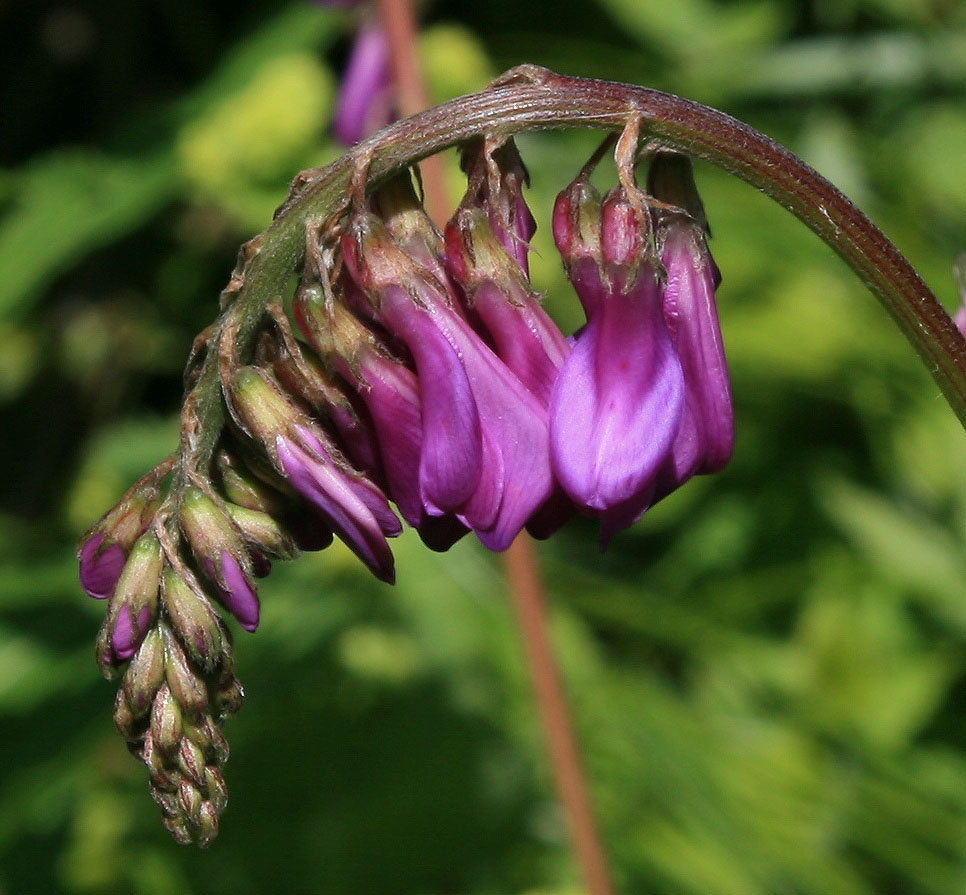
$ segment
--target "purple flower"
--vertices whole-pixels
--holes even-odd
[[[296,297],[294,311],[301,328],[312,347],[328,360],[365,403],[377,436],[388,492],[405,520],[418,530],[427,545],[436,550],[446,550],[468,531],[452,516],[435,517],[428,514],[422,500],[419,485],[419,469],[422,440],[422,413],[419,386],[415,373],[387,350],[374,333],[366,327],[343,305],[337,302],[326,303],[314,290],[302,288]]]
[[[375,215],[357,214],[342,241],[343,257],[350,273],[369,298],[371,315],[405,343],[412,355],[418,375],[422,414],[419,486],[424,508],[433,515],[452,513],[476,532],[483,544],[494,550],[505,549],[552,490],[548,453],[546,409],[483,342],[457,308],[456,298],[450,287],[400,247]]]
[[[601,515],[603,542],[643,512],[651,504],[659,476],[679,430],[684,404],[684,376],[665,320],[656,259],[648,257],[646,220],[621,189],[610,193],[597,214],[599,232],[587,232],[586,220],[598,206],[591,186],[583,180],[559,196],[554,213],[555,236],[588,318],[554,387],[550,411],[551,454],[555,476],[577,505]]]
[[[554,212],[554,236],[588,318],[554,387],[551,405],[551,452],[554,474],[577,505],[600,516],[602,544],[693,475],[720,471],[730,459],[735,442],[731,388],[714,298],[720,277],[706,246],[703,213],[687,162],[661,154],[652,164],[652,189],[663,204],[654,206],[650,197],[621,188],[611,191],[602,203],[584,174],[558,197]],[[668,201],[682,202],[687,208],[673,208]]]
[[[357,34],[343,78],[333,125],[335,137],[346,146],[351,146],[387,125],[395,118],[393,80],[389,42],[384,30],[376,21],[364,25]]]

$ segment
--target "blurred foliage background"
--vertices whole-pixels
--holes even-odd
[[[295,171],[338,156],[327,127],[356,19],[310,3],[38,2],[0,5],[0,427],[4,457],[0,504],[0,892],[138,893],[267,892],[572,895],[581,890],[544,756],[521,650],[495,558],[467,540],[440,557],[405,535],[397,545],[398,587],[377,585],[341,547],[279,567],[263,585],[263,624],[255,637],[239,632],[235,651],[249,701],[229,726],[231,802],[215,847],[203,854],[172,843],[110,718],[114,689],[97,675],[92,642],[103,610],[78,587],[73,548],[79,534],[175,443],[181,369],[193,336],[212,319],[239,242],[266,226]],[[579,521],[539,548],[553,596],[554,636],[567,674],[597,804],[622,891],[724,895],[946,893],[966,891],[966,445],[962,431],[910,349],[850,272],[806,229],[745,185],[698,166],[724,283],[718,295],[739,412],[738,454],[723,476],[693,481],[598,555],[594,524]],[[667,89],[725,109],[792,147],[858,201],[909,256],[951,309],[958,303],[949,268],[966,243],[966,5],[959,0],[544,0],[471,4],[442,0],[425,7],[421,51],[437,100],[471,90],[520,61]],[[553,198],[589,155],[597,137],[571,131],[520,140],[534,180],[530,200],[541,226],[533,275],[559,321],[573,328],[580,318],[546,230]]]

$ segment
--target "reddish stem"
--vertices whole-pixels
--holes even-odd
[[[607,857],[597,825],[583,768],[561,674],[557,665],[549,633],[546,594],[532,540],[523,533],[503,555],[505,568],[528,657],[531,676],[542,718],[544,733],[560,799],[563,804],[576,854],[590,895],[610,895],[614,892]]]

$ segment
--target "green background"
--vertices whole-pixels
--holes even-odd
[[[254,637],[238,630],[235,649],[248,703],[226,729],[234,751],[226,773],[232,796],[217,843],[206,853],[176,846],[163,829],[140,768],[111,724],[113,689],[96,671],[92,643],[103,609],[77,586],[74,542],[133,480],[175,445],[181,370],[193,336],[211,320],[239,243],[267,225],[294,172],[339,155],[327,132],[338,78],[357,18],[311,5],[93,2],[10,4],[0,7],[0,451],[0,893],[302,892],[419,895],[570,895],[582,891],[549,775],[519,642],[496,559],[468,539],[440,557],[407,534],[396,545],[399,584],[376,584],[342,546],[280,566],[262,586],[263,624]],[[567,677],[602,827],[622,892],[741,895],[948,893],[966,891],[966,454],[962,431],[909,347],[847,268],[803,226],[748,187],[702,164],[696,172],[715,235],[712,247],[725,278],[718,297],[734,382],[739,428],[735,460],[723,475],[692,481],[599,555],[594,523],[579,520],[538,548],[552,594],[554,637]],[[966,244],[966,5],[956,0],[676,0],[464,4],[453,0],[426,7],[420,48],[436,100],[479,88],[501,70],[524,61],[671,90],[726,110],[791,147],[854,198],[904,250],[950,309],[959,305],[950,265]],[[581,319],[547,232],[552,200],[594,148],[590,133],[532,135],[519,142],[534,179],[530,200],[540,225],[533,277],[559,322],[572,330]]]

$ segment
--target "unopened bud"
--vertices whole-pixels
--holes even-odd
[[[207,690],[204,683],[192,668],[189,660],[173,632],[165,626],[163,630],[165,653],[165,678],[172,694],[184,713],[190,717],[196,716],[207,710],[208,702]]]
[[[244,366],[237,369],[232,380],[231,397],[234,408],[242,424],[256,440],[268,445],[273,444],[276,438],[287,433],[289,429],[301,420],[302,414],[285,398],[277,384],[267,373],[253,366]]]
[[[217,767],[208,766],[205,773],[208,796],[217,814],[221,813],[227,805],[228,799],[228,791],[223,776]]]
[[[196,558],[208,577],[216,586],[222,601],[247,631],[255,631],[259,620],[259,603],[252,581],[253,574],[250,557],[230,517],[198,488],[186,488],[182,497],[180,524]]]
[[[164,816],[163,821],[164,825],[176,842],[183,845],[189,845],[194,841],[186,819],[180,813],[173,816]]]
[[[151,532],[141,537],[133,547],[119,579],[98,639],[97,655],[102,670],[108,677],[113,676],[113,669],[133,656],[153,623],[157,613],[159,583],[162,565],[161,547],[156,536]]]
[[[177,764],[182,773],[189,778],[197,786],[204,785],[204,773],[206,764],[203,752],[195,743],[185,736],[180,740],[178,745]]]
[[[152,480],[136,486],[113,508],[88,531],[82,539],[77,553],[80,565],[80,583],[91,597],[104,600],[112,595],[121,575],[131,548],[144,531],[155,513],[159,502],[160,490],[157,481]]]
[[[177,749],[182,736],[182,715],[177,703],[172,696],[168,687],[163,685],[156,696],[151,713],[151,731],[155,747],[167,754],[173,754]]]
[[[125,672],[122,684],[122,689],[127,702],[135,718],[141,718],[150,710],[157,692],[165,678],[165,661],[163,637],[159,628],[155,627],[147,633],[137,652]]]
[[[119,689],[116,695],[113,715],[116,727],[121,734],[127,741],[134,741],[139,738],[143,729],[143,723],[135,716],[127,702],[123,689]]]
[[[245,508],[262,512],[277,514],[285,509],[286,501],[278,491],[257,477],[242,461],[225,451],[220,451],[216,460],[222,490],[229,501]]]
[[[289,533],[271,516],[266,513],[249,509],[235,505],[229,504],[227,508],[233,520],[241,531],[249,545],[273,558],[284,559],[294,558],[298,552],[296,545]]]
[[[229,680],[220,685],[214,697],[214,701],[217,711],[216,717],[220,719],[237,713],[243,705],[244,699],[244,689],[236,677],[232,676]]]
[[[203,801],[196,819],[197,831],[197,845],[202,848],[207,848],[218,835],[219,823],[219,816],[216,808],[210,801]]]
[[[191,781],[184,780],[179,788],[178,795],[179,808],[185,816],[194,820],[200,813],[201,807],[204,800],[200,792]]]
[[[204,673],[208,673],[214,670],[222,660],[224,644],[221,621],[206,597],[192,589],[184,579],[172,568],[167,568],[162,579],[162,599],[172,626],[190,657]]]

